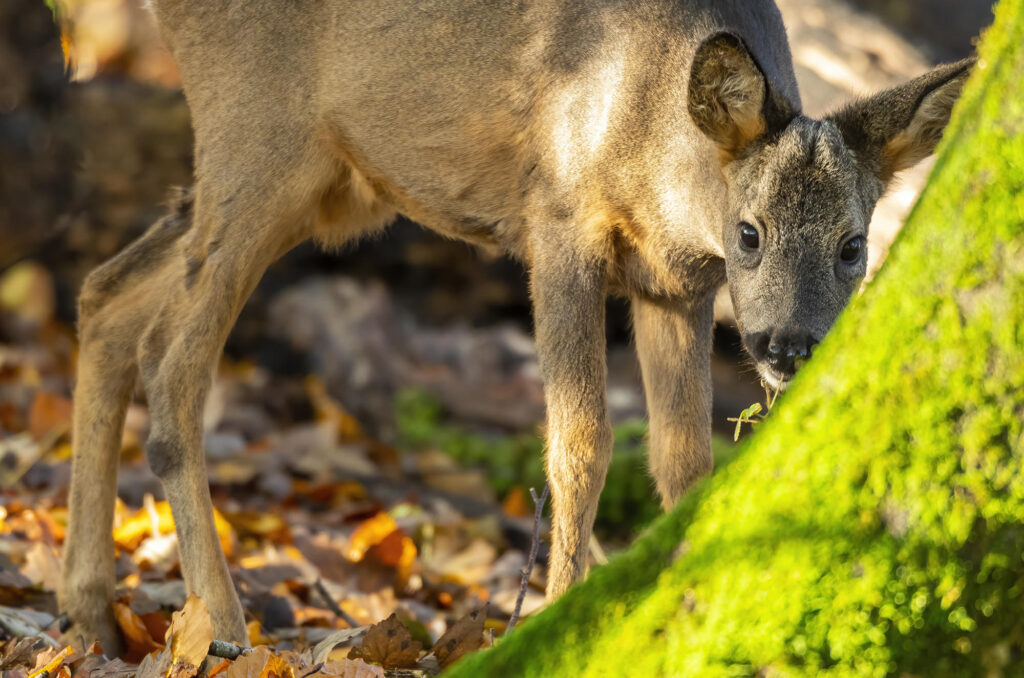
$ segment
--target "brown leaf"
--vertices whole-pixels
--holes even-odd
[[[469,613],[449,628],[446,632],[437,642],[432,649],[433,654],[437,657],[442,670],[454,663],[464,656],[478,650],[483,642],[483,633],[487,606]]]
[[[143,658],[138,667],[136,678],[164,678],[171,667],[172,662],[171,655],[169,648],[165,648],[159,652],[150,654]]]
[[[172,663],[200,667],[207,656],[214,634],[213,624],[205,601],[195,594],[190,594],[182,611],[174,613],[167,633],[172,656]]]
[[[182,661],[180,661],[173,664],[166,675],[166,678],[194,678],[198,675],[199,670],[196,666]]]
[[[39,648],[45,647],[43,641],[35,637],[11,639],[0,646],[0,671],[10,670],[16,666],[32,666],[34,657]]]
[[[22,568],[22,573],[33,582],[42,585],[45,589],[56,590],[60,583],[61,563],[51,546],[42,542],[35,542],[25,554],[25,562]]]
[[[227,678],[296,678],[293,666],[281,658],[272,654],[267,646],[261,646],[235,660],[223,675]]]
[[[414,666],[418,660],[422,647],[421,643],[413,640],[408,630],[398,619],[394,613],[385,620],[371,627],[364,638],[361,647],[353,649],[349,654],[349,658],[360,659],[380,664],[386,668],[406,668]]]
[[[137,662],[154,650],[162,649],[163,645],[152,638],[144,622],[132,611],[128,605],[115,601],[113,607],[115,617],[125,641],[125,658],[131,663]]]
[[[327,678],[383,678],[386,674],[380,666],[366,663],[360,659],[344,659],[340,661],[326,661],[317,672],[312,674],[309,678],[316,676],[323,676]]]
[[[100,665],[92,669],[88,674],[89,678],[130,678],[136,675],[139,669],[136,665],[127,663],[119,658],[115,658]],[[79,670],[84,673],[85,667]]]
[[[38,391],[31,407],[29,417],[29,430],[34,439],[41,440],[48,435],[61,435],[70,429],[72,412],[72,405],[71,401],[60,396]]]

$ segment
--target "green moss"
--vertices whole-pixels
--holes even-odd
[[[849,308],[773,414],[730,466],[710,479],[669,515],[659,519],[635,545],[491,650],[466,659],[449,673],[456,676],[975,676],[1024,676],[1024,477],[1020,472],[1024,442],[1024,2],[1003,0],[981,47],[981,60],[954,115],[931,179],[879,278]]]
[[[515,435],[482,435],[445,423],[441,406],[433,397],[423,391],[410,389],[401,393],[396,401],[396,416],[400,445],[407,449],[438,449],[450,455],[464,467],[482,469],[497,493],[502,497],[515,486],[541,488],[545,481],[543,465],[543,440],[535,433],[523,433]],[[596,529],[600,536],[616,538],[630,537],[660,514],[660,505],[654,494],[652,482],[646,470],[646,423],[635,419],[615,426],[613,456],[605,488],[602,493]],[[716,436],[714,443],[716,466],[723,467],[732,456],[734,446],[724,439]]]

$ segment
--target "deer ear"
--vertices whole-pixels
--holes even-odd
[[[740,37],[733,32],[720,32],[710,36],[699,45],[691,67],[688,90],[688,112],[699,130],[718,145],[723,164],[732,160],[750,143],[774,127],[784,127],[795,114],[790,105],[771,91],[765,74]]]
[[[874,173],[885,186],[895,173],[913,166],[933,152],[950,118],[951,111],[969,74],[975,59],[966,59],[959,62],[940,66],[925,75],[850,105],[828,117],[840,130],[847,144]]]

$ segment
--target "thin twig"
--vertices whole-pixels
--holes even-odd
[[[236,644],[226,641],[214,639],[211,643],[208,651],[208,655],[230,660],[234,660],[243,655],[252,651],[251,648],[246,648]]]
[[[531,574],[536,561],[540,538],[539,533],[543,507],[548,497],[550,486],[546,483],[540,496],[536,493],[534,488],[530,487],[530,494],[535,504],[535,516],[530,553],[526,566],[523,568],[520,589],[513,613],[506,629],[506,634],[510,632],[518,622],[521,610],[529,584]]]
[[[350,615],[344,611],[328,592],[321,579],[318,578],[314,584],[314,588],[333,613],[344,621],[352,628],[356,628],[362,625]]]

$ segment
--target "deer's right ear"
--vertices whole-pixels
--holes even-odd
[[[733,32],[719,32],[705,39],[698,47],[691,67],[688,90],[688,111],[696,126],[718,146],[723,165],[732,160],[750,143],[781,121],[788,122],[793,116],[789,106],[772,96],[765,74],[740,37]]]

